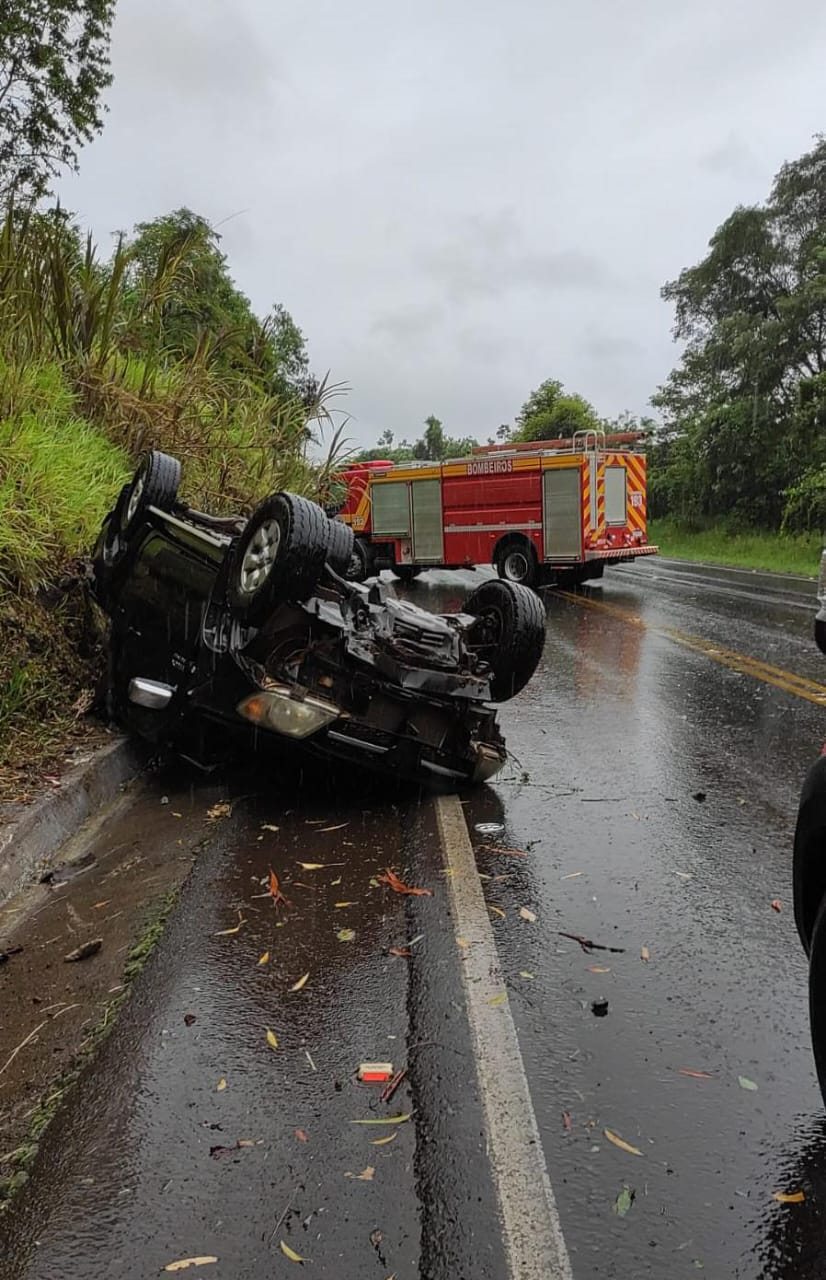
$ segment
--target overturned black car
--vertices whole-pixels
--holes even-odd
[[[177,500],[181,464],[166,453],[147,453],[104,522],[93,555],[93,593],[111,620],[109,694],[111,713],[126,729],[204,764],[207,739],[226,740],[228,727],[301,743],[306,749],[420,782],[481,782],[499,771],[507,756],[491,703],[505,701],[521,690],[535,672],[545,641],[545,613],[539,598],[528,589],[505,581],[487,581],[469,596],[460,614],[435,615],[397,597],[378,580],[366,585],[348,580],[353,554],[353,532],[306,498],[279,492],[262,501],[249,517],[216,517],[192,510]]]

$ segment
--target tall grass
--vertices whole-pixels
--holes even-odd
[[[812,576],[817,574],[823,540],[819,534],[781,534],[760,530],[730,529],[720,525],[692,530],[671,519],[661,519],[649,522],[649,541],[658,544],[663,555],[680,559],[789,574]]]

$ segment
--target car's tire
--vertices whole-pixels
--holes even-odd
[[[351,527],[340,520],[333,518],[328,518],[329,527],[328,532],[328,539],[327,562],[336,574],[347,577],[353,555],[354,545],[354,535]]]
[[[538,573],[538,559],[533,545],[525,538],[504,542],[496,551],[494,562],[499,578],[506,581],[530,587],[536,584]]]
[[[311,594],[320,579],[328,553],[329,521],[321,508],[303,497],[288,493],[279,493],[270,496],[256,507],[236,543],[229,569],[227,593],[230,607],[235,616],[252,625],[260,625],[277,604],[288,599],[303,600]]]
[[[355,538],[350,564],[347,574],[348,580],[362,583],[375,574],[374,558],[372,547],[364,538]]]
[[[150,505],[165,511],[170,511],[175,504],[181,477],[181,464],[175,457],[155,450],[143,453],[123,504],[121,518],[121,531],[127,534],[141,515]]]
[[[403,585],[410,585],[423,572],[422,568],[418,566],[402,565],[395,565],[393,571],[395,575]]]
[[[815,1063],[821,1094],[826,1104],[826,894],[819,905],[811,938],[809,977],[809,1004],[811,1037]]]
[[[469,634],[469,646],[487,661],[491,669],[490,683],[492,699],[496,702],[506,701],[524,688],[536,670],[544,648],[546,613],[541,600],[534,592],[525,586],[507,581],[488,581],[474,591],[463,604],[462,612],[474,615],[479,620]]]

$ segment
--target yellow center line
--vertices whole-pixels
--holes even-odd
[[[569,601],[606,613],[642,630],[662,637],[705,656],[729,669],[742,673],[820,706],[826,705],[826,685],[814,681],[757,659],[723,647],[713,641],[691,635],[675,628],[649,624],[640,616],[618,606],[581,595],[562,591],[557,594]]]

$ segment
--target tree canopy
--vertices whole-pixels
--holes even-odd
[[[109,65],[110,32],[116,0],[4,0],[0,5],[0,199],[13,193],[18,201],[33,202],[48,192],[51,181],[65,168],[77,168],[77,150],[101,131],[104,108],[101,97],[112,81]]]
[[[654,459],[653,509],[691,517],[730,517],[771,527],[807,528],[826,524],[826,226],[826,138],[820,137],[812,150],[779,170],[765,205],[737,208],[712,236],[706,257],[664,287],[662,294],[675,308],[674,338],[685,344],[682,359],[652,401],[663,414],[664,425]]]
[[[528,397],[516,417],[514,429],[500,427],[497,435],[500,439],[527,442],[558,438],[571,438],[577,431],[599,429],[602,425],[594,408],[584,397],[575,393],[566,393],[561,382],[549,377]]]
[[[431,414],[425,420],[425,429],[421,437],[411,444],[406,438],[396,444],[393,429],[386,429],[379,438],[376,446],[359,452],[353,461],[366,461],[385,459],[397,463],[422,460],[437,460],[468,455],[479,442],[473,437],[456,438],[446,435],[441,420]]]

